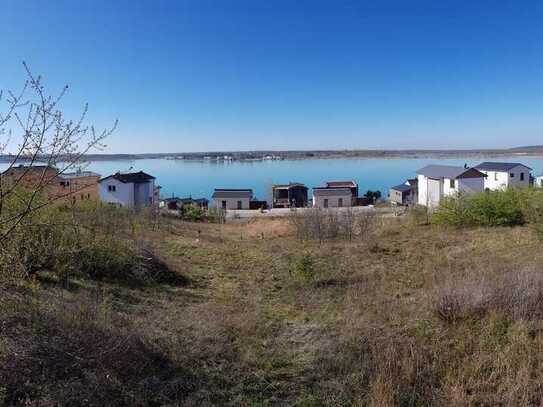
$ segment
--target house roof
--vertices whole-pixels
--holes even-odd
[[[329,182],[325,182],[327,188],[353,188],[358,186],[356,182],[352,181],[327,181]]]
[[[100,174],[90,171],[77,171],[79,172],[67,173],[59,174],[59,177],[66,179],[70,179],[84,177],[100,177]]]
[[[405,184],[401,184],[393,187],[391,187],[391,189],[402,192],[407,192],[411,190],[413,188],[410,186]]]
[[[418,179],[416,178],[412,178],[414,179],[407,179],[406,182],[407,185],[414,186],[418,185]]]
[[[316,196],[339,196],[350,195],[351,197],[352,193],[349,188],[332,188],[314,187],[313,190],[313,195]]]
[[[422,168],[417,171],[417,174],[423,175],[429,178],[435,178],[439,179],[442,178],[454,179],[458,178],[467,173],[471,173],[474,177],[485,177],[486,175],[477,170],[473,168],[467,168],[459,166],[437,165],[429,165]]]
[[[1,173],[5,173],[9,171],[10,173],[14,171],[18,172],[23,171],[29,171],[27,172],[34,171],[38,172],[37,171],[41,172],[49,170],[58,172],[58,169],[52,166],[44,165],[28,165],[20,164],[16,166],[11,167],[9,170],[6,170]]]
[[[281,184],[273,185],[273,189],[284,189],[299,188],[303,188],[307,189],[307,187],[302,183],[294,182],[292,182],[288,184]]]
[[[507,172],[512,169],[518,166],[522,166],[531,170],[532,168],[526,166],[526,165],[519,163],[496,162],[484,162],[474,167],[479,170],[492,171],[503,172]]]
[[[135,173],[121,173],[119,172],[101,179],[99,182],[101,182],[107,179],[112,178],[124,183],[145,183],[156,178],[143,172],[144,171],[140,171]]]
[[[252,198],[252,189],[215,189],[212,198],[216,199],[217,198]]]

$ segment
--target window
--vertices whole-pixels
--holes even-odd
[[[114,185],[108,185],[108,191],[111,192],[115,192],[116,190],[116,186]]]
[[[64,187],[68,187],[70,185],[69,181],[61,181],[60,184],[60,186]]]
[[[338,201],[338,207],[342,207],[343,205],[343,198],[339,198]]]
[[[328,199],[324,199],[324,200],[323,204],[324,208],[328,208]]]
[[[497,181],[498,181],[498,172],[495,172],[494,175],[494,180]]]
[[[524,181],[524,174],[522,171],[520,174],[520,181]]]
[[[87,194],[87,199],[90,199],[90,193]]]
[[[514,173],[510,173],[510,177],[513,178],[514,178],[515,174]]]
[[[227,201],[225,200],[224,199],[221,203],[222,209],[226,209],[227,207]]]
[[[237,202],[237,209],[242,209],[242,202],[243,201],[239,200]]]
[[[85,197],[84,194],[81,194],[81,200],[84,200]]]
[[[455,188],[455,181],[454,179],[450,179],[450,188],[453,189]]]

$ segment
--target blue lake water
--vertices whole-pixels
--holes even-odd
[[[145,159],[132,161],[102,161],[89,163],[88,169],[99,173],[104,176],[120,171],[144,171],[156,177],[156,183],[162,187],[161,195],[165,197],[174,195],[183,197],[188,196],[210,198],[214,188],[252,188],[258,199],[269,199],[271,185],[275,183],[301,182],[310,187],[322,185],[324,181],[343,180],[354,180],[359,183],[361,194],[369,189],[380,190],[385,197],[389,187],[402,183],[407,178],[415,177],[416,170],[428,164],[467,165],[475,165],[486,159],[326,159],[304,160],[264,161],[247,162],[243,161],[225,162],[194,161],[155,159]],[[543,157],[516,157],[504,157],[488,161],[505,161],[520,162],[534,169],[533,175],[543,172]]]

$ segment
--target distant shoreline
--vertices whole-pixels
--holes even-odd
[[[249,162],[264,161],[289,160],[334,159],[425,159],[492,158],[497,159],[505,157],[517,157],[521,159],[525,157],[543,157],[543,146],[535,146],[533,147],[522,147],[509,149],[469,150],[335,150],[316,150],[254,151],[220,152],[166,153],[118,154],[89,154],[83,157],[87,161],[133,161],[145,159],[165,159],[185,161],[207,161],[212,162],[245,161]],[[0,163],[12,162],[13,156],[3,155],[0,159]]]

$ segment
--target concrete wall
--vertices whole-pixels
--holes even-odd
[[[313,195],[313,207],[325,208],[325,199],[329,200],[328,201],[328,208],[333,208],[340,207],[339,200],[342,199],[342,207],[348,207],[352,206],[352,194],[350,193],[347,194],[328,196],[317,196]]]
[[[134,187],[132,183],[123,183],[113,178],[109,178],[100,182],[100,199],[105,202],[121,206],[134,206]],[[115,191],[109,191],[108,188],[109,185],[117,187]]]
[[[134,206],[151,206],[154,202],[154,180],[151,180],[145,183],[134,183]]]
[[[223,208],[222,203],[222,201],[226,201],[226,209],[238,209],[238,201],[241,201],[242,205],[241,204],[241,209],[250,209],[250,198],[213,198],[212,203],[213,201],[213,207],[220,209]]]

